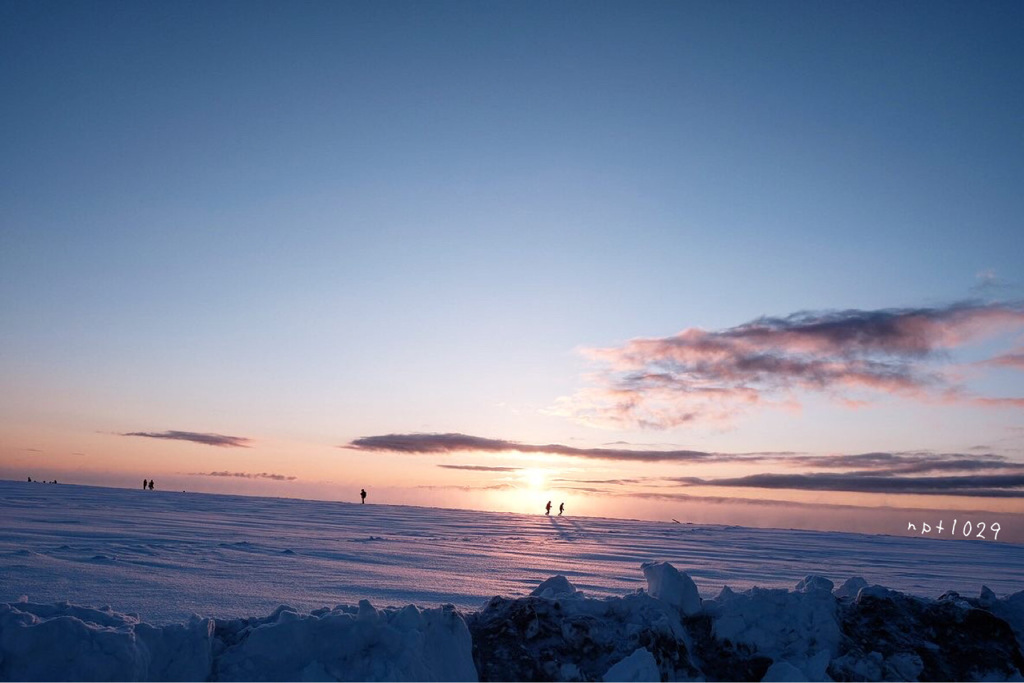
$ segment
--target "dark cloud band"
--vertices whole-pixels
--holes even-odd
[[[436,467],[448,469],[468,471],[491,472],[516,472],[521,470],[522,468],[517,467],[495,466],[471,465],[454,465],[440,464]]]
[[[185,431],[171,431],[160,432],[138,432],[122,433],[121,436],[127,436],[186,441],[218,447],[249,448],[253,440],[244,437],[230,436],[211,433],[201,433]]]
[[[920,477],[866,475],[857,473],[850,474],[813,473],[809,474],[759,474],[742,477],[707,480],[693,477],[677,478],[677,482],[685,486],[706,486],[823,491],[838,491],[872,493],[978,496],[985,497],[1024,497],[1024,474]]]
[[[253,479],[265,479],[277,481],[294,481],[298,477],[271,473],[267,473],[263,472],[259,473],[232,472],[226,471],[214,471],[207,473],[190,473],[190,476],[223,477]]]
[[[579,448],[558,444],[536,445],[498,439],[483,438],[457,433],[428,434],[414,433],[410,434],[392,434],[357,438],[342,448],[358,450],[413,454],[443,454],[459,452],[492,453],[506,452],[537,453],[596,459],[651,462],[674,461],[695,462],[705,460],[719,460],[736,459],[731,456],[688,450],[640,450],[597,448]]]

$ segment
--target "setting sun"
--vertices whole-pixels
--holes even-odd
[[[547,484],[547,471],[539,468],[528,468],[521,471],[520,475],[523,481],[524,485],[533,490],[539,490],[545,488]]]

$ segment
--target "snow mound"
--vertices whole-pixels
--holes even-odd
[[[834,585],[832,581],[824,577],[816,575],[810,575],[801,580],[794,589],[798,592],[806,593],[814,591],[819,591],[832,592]]]
[[[68,605],[0,604],[0,680],[141,680],[164,681],[191,680],[384,680],[461,681],[476,680],[470,636],[463,618],[451,607],[421,609],[411,605],[401,609],[376,610],[365,600],[357,607],[339,607],[302,615],[283,605],[267,618],[221,621],[195,618],[185,625],[151,626],[130,615]]]
[[[844,652],[829,665],[829,675],[838,680],[1019,680],[1024,672],[1024,656],[1010,623],[997,615],[1016,611],[1014,596],[1002,601],[984,593],[976,600],[965,599],[955,593],[947,593],[937,600],[927,600],[909,596],[877,586],[860,589],[855,602],[841,605],[840,610],[844,639]],[[980,608],[987,598],[990,602],[988,609]]]
[[[740,594],[725,590],[716,598],[706,604],[707,611],[714,619],[713,632],[715,639],[734,645],[741,645],[749,651],[771,657],[774,662],[784,661],[799,671],[806,680],[823,680],[829,663],[839,653],[841,630],[837,610],[837,599],[831,594],[833,582],[817,577],[808,577],[800,582],[794,592],[778,589],[753,588]]]
[[[686,616],[691,616],[701,611],[701,600],[696,585],[688,575],[681,573],[670,564],[663,562],[644,563],[641,567],[648,584],[648,593],[654,597],[664,601],[681,610]]]
[[[857,593],[855,601],[858,604],[865,600],[873,599],[874,600],[892,600],[898,598],[901,594],[897,591],[892,590],[886,587],[878,585],[863,586]]]
[[[642,680],[631,676],[649,677],[653,680],[691,680],[700,674],[692,660],[691,639],[676,607],[645,592],[639,592],[621,597],[595,599],[573,596],[567,599],[532,596],[517,598],[494,597],[480,611],[466,617],[473,637],[473,654],[481,680],[544,680],[567,681],[614,679],[621,680]],[[635,653],[643,648],[655,663],[641,655]]]
[[[1000,600],[990,590],[974,601],[950,593],[937,600],[919,600],[854,577],[833,592],[834,582],[822,576],[807,576],[793,590],[753,588],[739,593],[725,587],[717,597],[684,609],[692,580],[667,563],[642,565],[649,589],[619,598],[588,599],[563,589],[556,598],[554,588],[572,586],[560,576],[545,581],[528,598],[493,598],[480,612],[467,616],[480,680],[738,680],[791,681],[840,680],[1022,680],[1024,657],[1011,625],[1024,624],[1024,592]]]
[[[423,610],[412,605],[399,609],[377,610],[364,599],[357,607],[340,606],[332,610],[323,609],[304,616],[283,605],[267,618],[228,621],[216,627],[217,644],[225,647],[214,660],[213,673],[216,680],[388,680],[457,681],[476,680],[470,635],[463,618],[450,606]]]
[[[565,598],[582,597],[582,595],[565,576],[557,575],[542,582],[530,595],[535,597],[539,597],[552,599],[557,598]]]
[[[835,597],[843,599],[852,599],[856,597],[861,589],[868,586],[867,582],[861,577],[852,577],[844,582],[839,588],[834,591]]]
[[[612,666],[606,673],[603,678],[606,683],[661,682],[660,674],[657,663],[653,655],[645,648],[639,648],[630,655]]]
[[[1024,590],[1018,591],[1001,602],[988,587],[983,587],[981,595],[976,603],[978,607],[989,611],[1010,625],[1022,649],[1024,649]]]
[[[212,654],[214,624],[212,620],[195,617],[189,623],[159,627],[140,622],[138,617],[66,604],[44,605],[23,602],[12,604],[0,604],[0,680],[204,680],[209,676]]]

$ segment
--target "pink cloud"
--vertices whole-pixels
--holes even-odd
[[[257,479],[266,479],[278,481],[294,481],[298,478],[293,476],[262,472],[258,473],[219,471],[214,471],[207,473],[200,472],[194,473],[190,473],[190,476],[225,477],[234,478]]]
[[[1015,369],[1024,370],[1024,348],[1018,348],[1011,352],[998,356],[987,361],[988,364],[993,365],[1013,368]]]
[[[601,366],[592,385],[558,401],[551,411],[588,423],[620,427],[671,428],[691,422],[727,420],[754,407],[799,408],[798,392],[820,392],[845,405],[866,405],[863,395],[895,394],[910,399],[945,402],[966,400],[977,405],[1012,407],[1024,404],[1020,399],[978,399],[952,382],[948,351],[1010,331],[1024,329],[1024,305],[964,303],[938,308],[801,312],[782,318],[762,318],[721,332],[690,328],[670,337],[632,340],[620,347],[585,349],[582,353]],[[994,358],[993,363],[1017,367],[1016,353]]]
[[[1003,407],[1024,408],[1024,398],[1020,398],[1010,397],[1006,398],[1000,397],[974,397],[972,400],[974,404],[990,407]]]

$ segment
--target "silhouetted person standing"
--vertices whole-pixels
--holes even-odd
[[[558,515],[560,516],[563,514],[564,510],[564,502],[562,502],[559,507],[559,510]]]
[[[146,479],[144,479],[143,484],[143,490],[146,490],[148,487],[148,480]]]
[[[549,500],[546,505],[546,510],[545,514],[550,516],[550,512],[552,505],[551,501]]]
[[[150,480],[148,486],[150,491],[153,491],[154,489],[154,484],[153,480]]]
[[[365,489],[361,489],[360,495],[362,504],[365,504],[365,500],[367,495]]]

